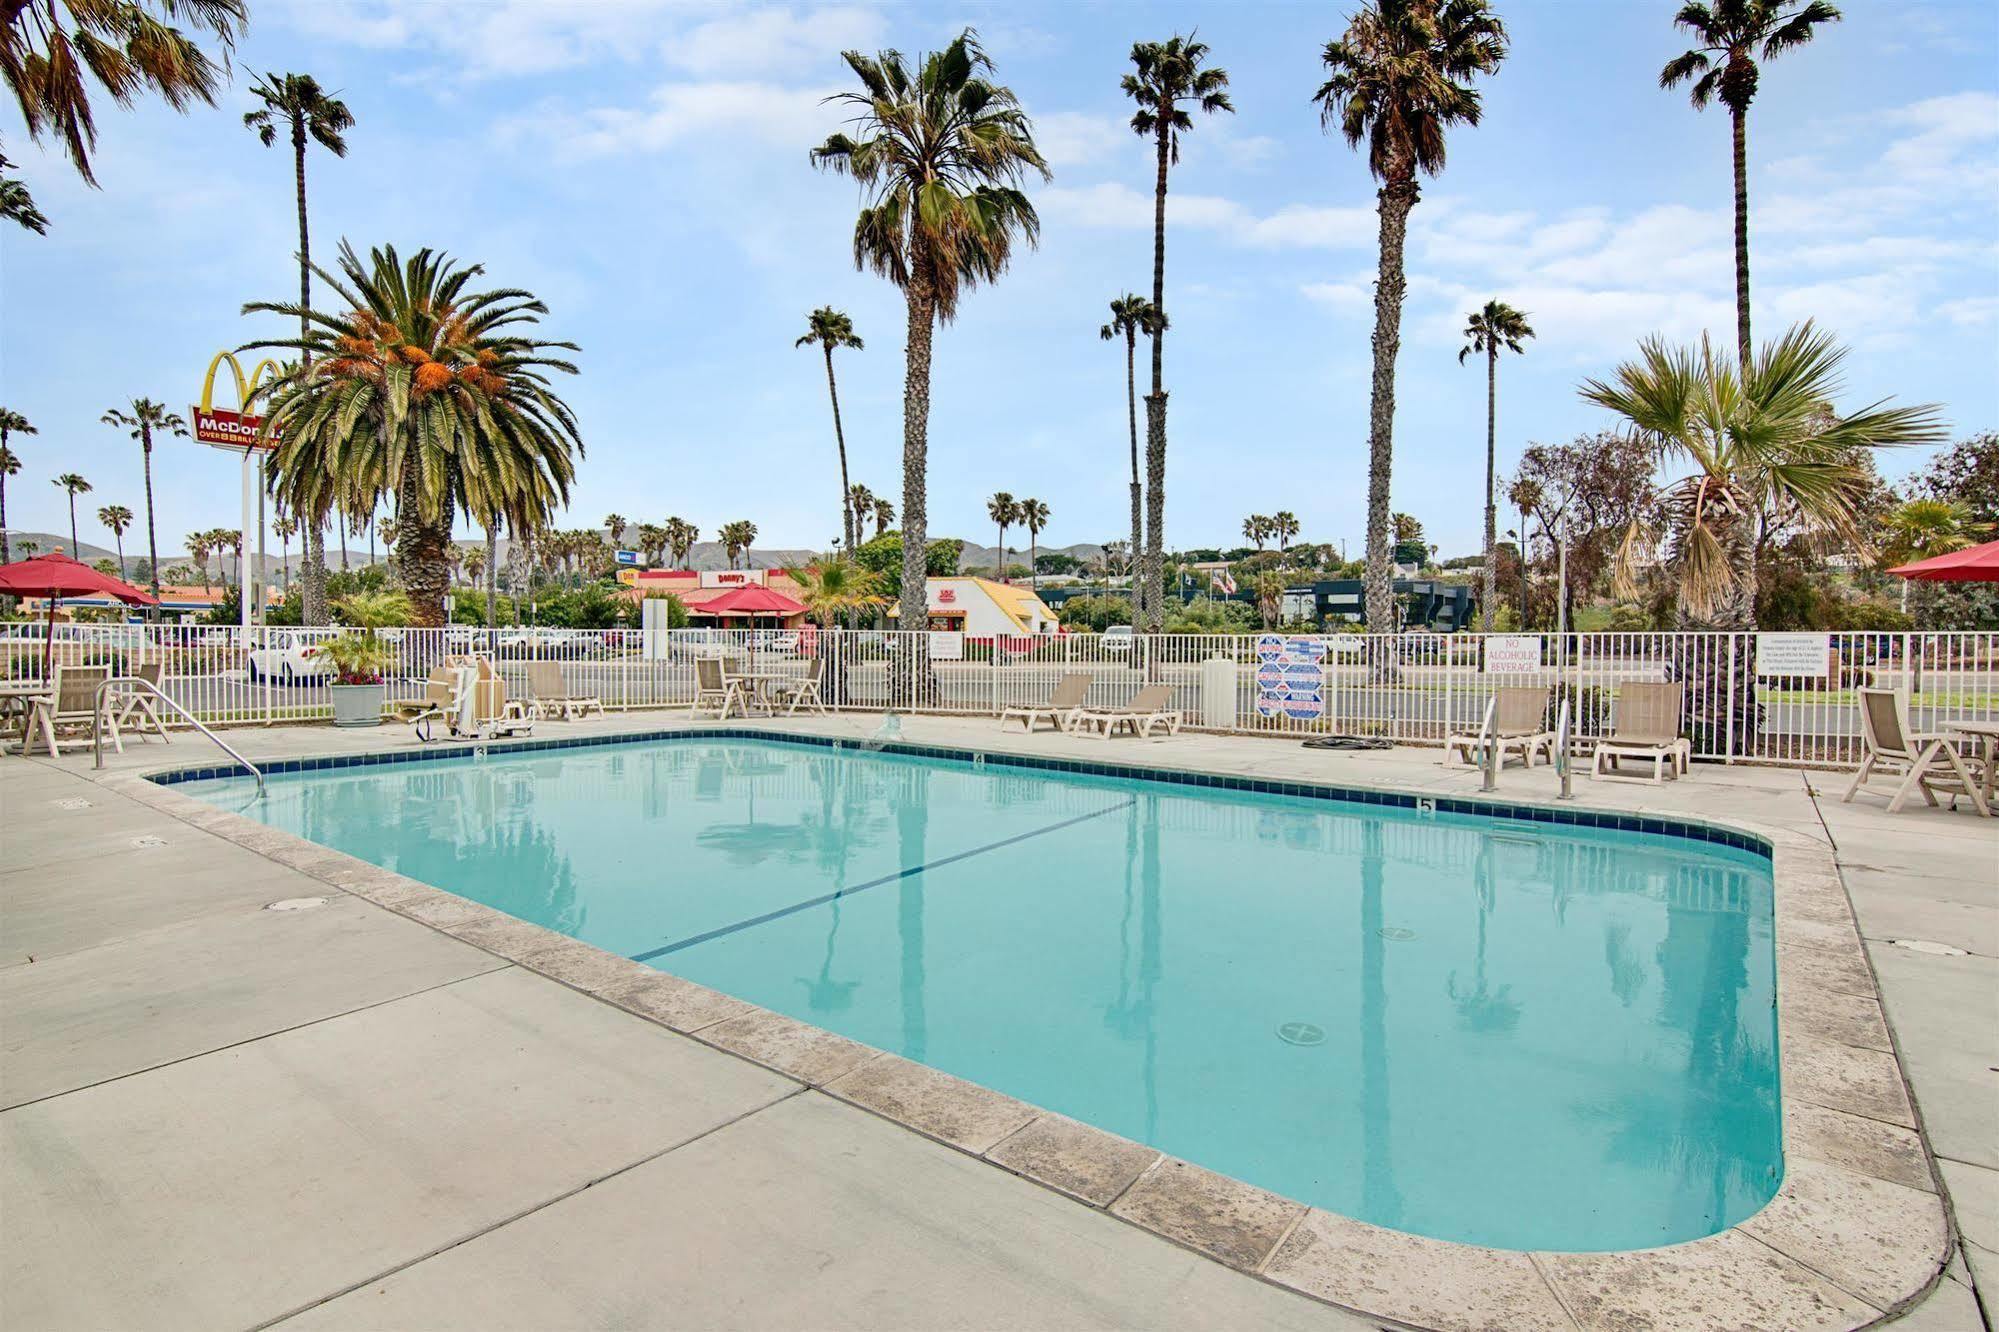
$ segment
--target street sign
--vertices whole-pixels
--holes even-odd
[[[1538,635],[1491,635],[1486,638],[1484,670],[1486,674],[1524,674],[1540,670],[1542,662],[1542,637]]]

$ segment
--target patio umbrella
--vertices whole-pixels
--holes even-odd
[[[85,595],[109,595],[132,605],[157,605],[156,600],[144,591],[60,553],[51,553],[0,567],[0,594],[18,596],[41,596],[47,598],[49,631],[45,639],[43,678],[49,678],[52,651],[54,614],[57,598]]]
[[[698,608],[702,613],[719,617],[745,616],[752,618],[765,615],[785,617],[804,613],[805,606],[792,598],[763,586],[751,584],[732,589],[704,603]],[[754,670],[755,638],[752,634],[749,644],[751,669]]]
[[[1973,582],[1999,582],[1999,541],[1993,541],[1892,568],[1888,572],[1907,579],[1930,581]]]

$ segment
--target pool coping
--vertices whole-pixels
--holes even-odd
[[[878,748],[922,757],[1133,778],[1173,784],[1685,835],[1771,856],[1785,1180],[1756,1214],[1712,1236],[1660,1248],[1592,1253],[1497,1250],[1394,1231],[1307,1206],[978,1085],[622,957],[174,790],[179,783],[238,773],[234,765],[182,765],[103,779],[143,803],[314,878],[714,1048],[738,1056],[1255,1277],[1363,1316],[1429,1332],[1645,1326],[1835,1328],[1867,1327],[1900,1314],[1935,1286],[1956,1240],[1831,847],[1809,836],[1752,822],[1588,809],[1515,796],[1495,800],[1332,783],[1269,781],[1195,769],[1047,757],[1013,750],[894,742]],[[486,756],[704,736],[861,748],[855,740],[752,726],[693,724],[605,734],[488,742]],[[269,774],[467,757],[463,746],[284,759],[264,766]]]

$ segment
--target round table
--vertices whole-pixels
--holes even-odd
[[[1999,785],[1999,781],[1995,781],[1995,769],[1999,766],[1999,720],[1989,720],[1968,719],[1941,723],[1945,731],[1975,739],[1980,742],[1982,773],[1981,785],[1983,798],[1988,809],[1993,806],[1995,787]]]

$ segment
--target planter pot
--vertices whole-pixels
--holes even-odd
[[[382,711],[386,698],[386,684],[329,684],[328,690],[332,700],[335,727],[373,727],[380,724]]]

